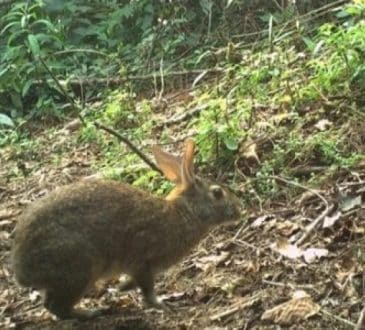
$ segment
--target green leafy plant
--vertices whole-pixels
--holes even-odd
[[[203,161],[207,161],[214,156],[218,156],[215,152],[219,152],[219,157],[222,162],[226,159],[231,157],[238,151],[239,143],[248,133],[242,129],[245,119],[247,119],[249,113],[249,109],[245,107],[241,107],[235,111],[227,109],[227,99],[207,94],[202,94],[199,98],[198,102],[207,104],[207,108],[203,110],[199,118],[195,119],[192,124],[198,133],[198,138],[200,149],[200,156]]]
[[[14,123],[12,119],[8,116],[4,114],[0,113],[0,126],[3,126],[14,127]]]
[[[43,5],[42,1],[35,1],[32,3],[23,1],[14,5],[9,12],[4,15],[0,18],[0,24],[1,28],[0,35],[2,42],[0,42],[0,50],[2,54],[0,65],[0,94],[2,97],[0,103],[0,111],[4,113],[9,117],[16,117],[21,114],[29,113],[32,108],[31,103],[36,108],[52,108],[52,105],[48,99],[50,97],[45,93],[45,89],[39,86],[42,75],[37,58],[46,56],[48,52],[58,50],[62,48],[62,37],[58,26],[54,24],[42,13]]]
[[[313,58],[309,63],[310,68],[314,71],[313,77],[308,85],[300,93],[305,97],[310,96],[314,99],[323,95],[330,93],[344,93],[349,91],[354,88],[363,89],[365,78],[365,65],[363,60],[365,52],[365,26],[362,19],[365,12],[365,3],[358,2],[345,7],[338,12],[338,16],[347,18],[345,22],[341,25],[336,25],[331,23],[327,23],[321,26],[317,35],[310,46],[309,46],[313,53]]]

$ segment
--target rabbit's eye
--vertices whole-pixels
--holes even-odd
[[[210,190],[215,199],[221,199],[224,195],[223,189],[219,186],[215,185],[210,187]]]

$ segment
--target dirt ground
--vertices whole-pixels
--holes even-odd
[[[365,178],[365,169],[339,172],[335,179],[316,191],[299,187],[296,194],[282,197],[276,201],[266,201],[247,211],[239,223],[216,229],[192,251],[188,257],[159,277],[156,283],[156,290],[159,296],[170,308],[169,312],[144,308],[138,292],[119,293],[117,289],[118,280],[106,283],[100,290],[84,298],[80,304],[84,308],[103,307],[108,308],[106,315],[90,321],[81,322],[74,320],[58,321],[42,307],[41,296],[34,290],[21,288],[15,283],[9,260],[13,230],[19,214],[30,202],[39,198],[58,186],[76,181],[93,173],[90,158],[94,151],[88,146],[76,147],[70,144],[67,155],[58,162],[47,162],[40,166],[39,161],[57,149],[57,143],[62,143],[67,150],[67,138],[60,141],[55,134],[53,142],[45,135],[43,151],[33,154],[32,150],[20,154],[9,148],[4,148],[0,160],[0,328],[33,329],[250,329],[351,329],[356,322],[363,306],[364,284]],[[288,183],[281,181],[283,190],[288,188]],[[311,228],[313,221],[318,224]]]

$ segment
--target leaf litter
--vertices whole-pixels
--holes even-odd
[[[321,194],[328,201],[338,201],[321,220],[320,225],[311,232],[303,244],[297,244],[289,239],[302,231],[323,211],[323,204],[315,193],[307,191],[285,203],[279,215],[277,206],[271,201],[262,204],[263,210],[259,215],[255,209],[245,211],[248,216],[246,227],[239,223],[217,229],[196,247],[189,256],[157,279],[156,288],[159,297],[170,305],[173,312],[169,313],[143,308],[140,294],[136,292],[120,293],[117,289],[118,279],[106,283],[101,291],[88,295],[80,303],[80,307],[95,308],[100,307],[109,308],[107,315],[91,321],[58,321],[42,307],[41,298],[38,292],[18,287],[14,280],[9,262],[12,234],[16,221],[16,217],[26,205],[58,186],[73,182],[93,174],[91,167],[92,159],[99,152],[85,152],[85,146],[81,147],[71,141],[76,126],[71,127],[62,147],[68,156],[58,164],[44,163],[43,170],[37,170],[24,177],[14,177],[3,187],[1,204],[0,247],[0,328],[37,329],[111,329],[132,328],[145,329],[168,328],[223,328],[276,329],[278,325],[284,325],[292,329],[348,329],[350,324],[355,324],[363,305],[364,241],[363,237],[365,225],[364,185],[358,184],[365,181],[365,172],[347,173],[337,178],[336,184],[342,188],[343,197],[330,184],[321,188]],[[44,147],[40,152],[39,158],[47,159],[47,154],[53,152],[49,138],[44,136]],[[0,159],[1,167],[5,172],[14,166],[14,161]],[[251,151],[255,159],[256,145]]]

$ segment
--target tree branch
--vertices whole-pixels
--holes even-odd
[[[120,134],[116,131],[96,121],[95,120],[94,124],[97,128],[101,129],[116,137],[125,144],[136,154],[150,167],[154,170],[162,174],[161,170],[143,153],[130,141],[125,137]]]

